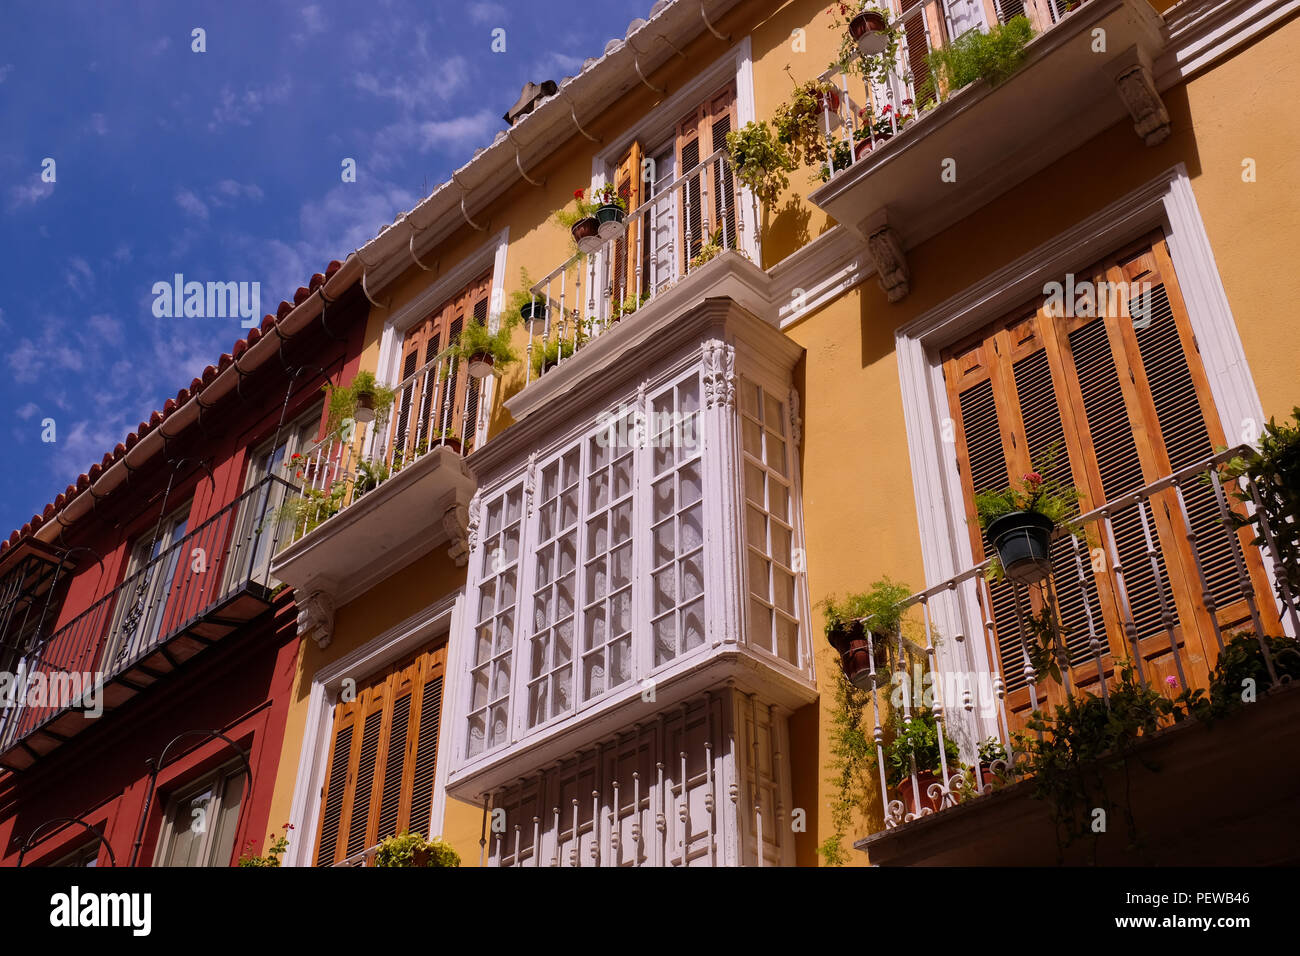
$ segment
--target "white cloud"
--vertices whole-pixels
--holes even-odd
[[[4,83],[8,76],[14,69],[14,64],[5,64],[0,66],[0,83]]]
[[[426,110],[431,102],[448,101],[468,82],[469,63],[463,56],[454,56],[442,61],[432,70],[425,61],[414,66],[409,75],[383,79],[365,71],[354,75],[354,82],[358,89],[379,97],[391,99],[407,111]]]
[[[89,327],[108,343],[116,344],[122,341],[122,325],[110,316],[105,314],[97,314],[89,317],[87,321]]]
[[[69,261],[68,268],[65,272],[65,281],[72,290],[79,295],[86,295],[94,286],[94,274],[89,264],[84,258],[74,257]]]
[[[467,8],[471,21],[477,24],[484,24],[491,23],[499,25],[503,23],[508,15],[504,7],[497,3],[491,2],[473,2]]]
[[[226,179],[218,182],[215,188],[217,193],[213,198],[214,204],[223,205],[223,196],[232,199],[247,198],[259,202],[264,196],[263,190],[255,184],[243,184],[231,179]]]
[[[228,86],[223,87],[219,96],[219,104],[214,108],[209,128],[215,129],[223,125],[233,124],[246,126],[251,124],[251,117],[257,115],[268,105],[280,103],[288,99],[291,88],[291,82],[287,77],[275,84],[259,87],[249,87],[241,94],[237,94]]]
[[[9,192],[9,209],[12,210],[27,205],[32,205],[52,195],[55,183],[38,181],[28,185],[19,185],[12,187]]]
[[[39,411],[39,407],[34,402],[29,402],[16,409],[15,413],[18,418],[25,421],[30,419]]]
[[[412,151],[427,154],[434,151],[465,152],[481,146],[489,146],[502,123],[501,118],[486,110],[442,120],[417,121],[413,119],[392,124],[380,130],[371,137],[372,154],[368,165],[382,173],[400,167]]]
[[[300,31],[291,35],[294,42],[300,44],[305,43],[310,37],[324,32],[326,28],[324,16],[319,5],[315,4],[309,4],[301,9],[299,15]]]
[[[175,194],[175,202],[187,214],[206,221],[208,217],[208,210],[206,205],[192,190],[182,189]]]

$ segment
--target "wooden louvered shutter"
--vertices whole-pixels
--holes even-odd
[[[316,865],[329,865],[367,850],[388,837],[409,830],[428,834],[435,775],[446,644],[420,653],[372,678],[355,700],[338,704],[325,784]]]
[[[642,287],[645,253],[639,244],[639,232],[638,223],[629,218],[626,234],[616,241],[612,255],[613,274],[612,279],[613,296],[615,303],[621,303],[629,296],[636,297]],[[635,211],[643,201],[642,177],[643,151],[640,143],[635,140],[615,171],[614,184],[618,195],[624,200],[629,214]],[[642,269],[637,268],[638,249],[642,252]]]
[[[1150,295],[1075,309],[1083,315],[1054,317],[1035,304],[944,352],[944,372],[955,422],[958,457],[974,554],[984,553],[972,497],[981,490],[999,488],[1028,469],[1032,458],[1056,441],[1063,442],[1057,476],[1078,486],[1084,512],[1117,499],[1174,471],[1209,457],[1224,442],[1163,239],[1159,235],[1076,276],[1122,290],[1150,282]],[[1136,504],[1119,509],[1110,517],[1114,543],[1123,572],[1123,601],[1110,556],[1110,541],[1098,538],[1089,545],[1104,548],[1101,573],[1094,575],[1086,552],[1082,580],[1069,538],[1053,545],[1053,582],[1073,661],[1089,660],[1088,612],[1114,658],[1133,656],[1125,629],[1125,605],[1154,676],[1173,674],[1160,599],[1177,616],[1176,633],[1192,676],[1201,678],[1217,654],[1194,561],[1172,489],[1156,494],[1147,510],[1147,529]],[[1188,482],[1183,489],[1199,555],[1225,628],[1248,617],[1235,575],[1231,536],[1218,522],[1213,490],[1201,482]],[[1026,679],[1010,584],[991,587],[1001,666],[1013,710],[1027,706]],[[1269,594],[1262,566],[1255,555],[1247,553],[1255,593]],[[1266,628],[1276,619],[1271,601],[1263,600]],[[1148,531],[1156,552],[1154,569],[1146,546]],[[1149,321],[1133,322],[1140,305]]]
[[[932,79],[927,57],[931,49],[931,36],[940,38],[935,47],[944,45],[940,25],[942,18],[938,3],[931,0],[902,0],[903,27],[907,49],[907,65],[912,75],[913,86],[918,102],[914,105],[918,110],[929,99],[938,100],[938,90],[926,90],[926,85],[931,83]]]
[[[736,188],[729,167],[714,161],[708,169],[691,178],[682,191],[684,268],[721,226],[724,232],[726,248],[736,247]],[[687,176],[714,152],[724,146],[726,133],[735,128],[735,88],[733,84],[711,97],[678,124],[676,135],[676,157],[679,176]],[[721,215],[725,206],[726,216]]]

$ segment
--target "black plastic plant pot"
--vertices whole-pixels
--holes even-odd
[[[375,397],[373,393],[360,393],[356,395],[356,406],[353,418],[360,423],[368,423],[373,421],[375,417]]]
[[[600,206],[596,212],[596,218],[599,224],[598,233],[601,238],[606,240],[616,238],[624,233],[624,226],[625,212],[619,205],[611,203]]]
[[[996,550],[1005,575],[1008,579],[1021,583],[1033,583],[1046,577],[1050,571],[1050,538],[1055,525],[1050,519],[1038,512],[1012,512],[993,521],[984,532],[990,546]]]
[[[827,632],[827,639],[840,656],[840,664],[846,678],[856,687],[867,690],[872,686],[872,663],[870,655],[871,643],[876,636],[867,631],[859,620],[838,624]]]
[[[535,323],[539,323],[544,322],[546,315],[546,302],[543,300],[533,300],[520,307],[520,316],[523,321],[529,323],[531,327]]]
[[[494,364],[494,357],[489,353],[477,353],[469,357],[468,363],[470,376],[476,379],[483,379],[489,376],[492,372]]]
[[[887,32],[888,28],[883,16],[874,12],[865,12],[857,15],[849,23],[850,35],[857,43],[861,53],[866,56],[876,55],[884,51],[888,44]]]

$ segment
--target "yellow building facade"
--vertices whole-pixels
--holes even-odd
[[[931,667],[999,673],[1005,714],[974,714],[971,733],[952,732],[970,765],[978,742],[1011,726],[1029,688],[1012,677],[998,601],[962,572],[980,558],[966,523],[981,440],[1002,444],[1003,478],[1036,453],[1034,428],[1062,432],[1089,508],[1114,496],[1105,426],[1086,321],[1042,312],[1047,285],[1068,273],[1153,282],[1164,291],[1150,329],[1177,328],[1164,347],[1108,322],[1115,394],[1132,410],[1124,432],[1145,436],[1130,465],[1147,485],[1176,467],[1178,394],[1159,404],[1175,346],[1204,416],[1208,454],[1253,438],[1299,401],[1300,346],[1289,327],[1300,276],[1284,262],[1300,231],[1300,129],[1284,107],[1300,89],[1295,3],[1105,0],[1025,10],[1038,29],[1017,72],[1001,83],[942,90],[943,101],[820,182],[813,167],[796,168],[776,200],[761,206],[717,159],[722,132],[772,117],[796,84],[822,76],[841,45],[842,26],[822,2],[663,2],[578,76],[531,100],[528,112],[425,200],[357,252],[371,306],[361,366],[398,393],[388,414],[357,430],[336,474],[355,486],[363,460],[387,465],[378,482],[280,553],[273,573],[298,589],[301,650],[272,808],[297,828],[287,859],[298,865],[365,862],[378,840],[406,828],[444,836],[468,865],[818,865],[818,847],[836,834],[833,732],[839,666],[816,603],[890,577],[914,593],[960,579],[926,604],[938,641],[912,635]],[[443,354],[467,321],[499,322],[521,277],[549,277],[569,259],[568,236],[552,217],[580,189],[615,183],[628,159],[669,158],[634,193],[633,227],[570,269],[533,286],[550,324],[513,333],[523,361],[476,381]],[[663,409],[698,429],[704,450],[666,465],[638,451],[609,463],[591,428],[666,396]],[[987,30],[1022,6],[892,3],[908,45],[946,46],[965,28]],[[1193,652],[1192,561],[1160,558],[1189,673],[1210,665]],[[873,862],[850,843],[886,827],[880,789],[865,793],[841,842],[850,863]],[[659,618],[658,531],[676,521],[670,612]],[[1121,586],[1080,570],[1082,602],[1108,623]],[[582,328],[582,346],[552,369],[530,368],[534,349]],[[570,459],[584,493],[572,557],[565,536]],[[443,405],[460,424],[453,447],[414,423],[438,421],[420,402]],[[858,77],[829,73],[849,103],[880,105]],[[631,517],[629,571],[618,571],[620,500]],[[683,551],[696,497],[706,510],[700,551]],[[747,509],[750,474],[767,483],[766,511]],[[1034,358],[1053,369],[1044,392],[1026,392]],[[725,249],[711,261],[692,262],[717,227]],[[578,597],[563,592],[566,561],[577,563]],[[615,315],[635,277],[644,302]],[[831,141],[864,122],[846,108]],[[648,503],[671,471],[666,512]],[[1129,560],[1132,615],[1141,594]],[[961,702],[947,700],[944,713],[957,726]],[[1174,666],[1150,651],[1153,674]]]

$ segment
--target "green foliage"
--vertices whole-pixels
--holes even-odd
[[[774,113],[773,120],[778,142],[788,150],[788,155],[794,166],[819,164],[826,160],[826,137],[821,127],[823,108],[819,103],[819,95],[831,96],[839,94],[830,83],[816,80],[811,80],[796,86],[789,101],[779,105]]]
[[[383,462],[362,461],[358,467],[357,474],[354,484],[354,496],[359,497],[376,487],[390,477],[390,471],[387,465]]]
[[[1249,527],[1257,533],[1253,543],[1262,547],[1269,546],[1264,534],[1265,526],[1273,538],[1273,551],[1280,567],[1278,588],[1285,582],[1293,598],[1300,599],[1300,407],[1293,409],[1292,421],[1279,425],[1271,419],[1260,438],[1258,450],[1252,450],[1227,462],[1222,469],[1223,477],[1230,482],[1245,476],[1253,482],[1260,498],[1260,508],[1250,516],[1233,511],[1233,519],[1238,527]],[[1242,503],[1253,503],[1248,491],[1238,491],[1235,496]]]
[[[1008,514],[1019,512],[1037,512],[1048,518],[1055,524],[1073,531],[1068,519],[1076,513],[1079,494],[1077,490],[1065,484],[1059,472],[1064,472],[1065,479],[1069,477],[1068,470],[1057,467],[1057,458],[1061,445],[1059,440],[1034,459],[1031,470],[1007,488],[997,491],[987,490],[975,495],[975,504],[981,528],[986,529],[994,521]]]
[[[512,343],[512,331],[520,320],[516,312],[512,319],[507,315],[503,315],[497,331],[492,333],[486,324],[470,320],[463,328],[458,338],[451,348],[451,354],[463,363],[476,355],[491,355],[495,371],[500,371],[518,361],[519,356]]]
[[[1245,632],[1228,637],[1211,674],[1209,690],[1203,706],[1194,714],[1207,722],[1213,722],[1241,708],[1248,700],[1256,700],[1274,685],[1256,634]],[[1264,638],[1276,674],[1279,679],[1300,679],[1300,646],[1295,639],[1280,636]]]
[[[901,604],[913,593],[906,584],[895,582],[886,576],[873,583],[870,591],[850,594],[841,601],[830,594],[817,605],[823,610],[826,620],[825,629],[827,633],[854,620],[864,620],[868,629],[881,633],[893,634],[898,632],[905,609]]]
[[[461,863],[458,853],[447,843],[438,837],[428,841],[419,833],[402,832],[402,834],[385,839],[375,852],[374,867],[459,867]]]
[[[830,154],[833,159],[836,173],[842,171],[851,165],[853,158],[853,149],[850,143],[842,140],[836,140]],[[823,163],[819,169],[818,178],[823,182],[829,181],[831,174],[831,169],[829,163]]]
[[[378,385],[373,371],[358,371],[348,386],[337,386],[327,383],[321,388],[327,393],[329,410],[326,427],[327,435],[338,436],[342,434],[346,422],[354,418],[359,399],[364,396],[371,397],[376,417],[383,417],[391,406],[395,397],[395,391]]]
[[[627,315],[632,314],[649,299],[649,292],[642,292],[639,296],[634,291],[626,293],[622,301],[614,303],[611,310],[611,321],[616,321]]]
[[[578,222],[584,219],[594,217],[597,209],[603,204],[594,196],[588,200],[586,196],[586,190],[581,188],[574,191],[572,203],[558,210],[554,214],[555,221],[566,229],[570,229]]]
[[[284,833],[278,836],[271,833],[272,843],[264,857],[251,854],[256,842],[251,839],[245,844],[244,851],[238,859],[236,866],[242,868],[267,867],[280,867],[282,856],[287,851],[289,830],[294,829],[292,824],[286,822],[283,826]]]
[[[711,260],[725,250],[722,241],[722,229],[720,225],[701,247],[699,252],[690,260],[690,268],[694,269]]]
[[[938,723],[934,711],[922,706],[908,717],[896,709],[892,711],[888,727],[893,736],[884,747],[886,781],[888,786],[896,787],[911,775],[914,760],[917,773],[930,772],[938,774],[941,770]],[[945,735],[943,751],[950,773],[960,769],[960,749],[952,738]]]
[[[870,692],[853,687],[837,667],[834,672],[834,705],[830,713],[829,743],[832,774],[828,781],[834,787],[830,805],[830,818],[835,831],[817,849],[828,865],[841,866],[849,861],[843,843],[856,815],[864,816],[871,810],[868,795],[875,790],[872,778],[872,770],[875,764],[875,748],[871,727],[867,726],[866,715],[870,700]]]
[[[562,359],[566,359],[575,354],[577,350],[585,344],[586,337],[580,327],[575,341],[566,336],[563,340],[558,337],[548,339],[540,345],[534,345],[531,360],[533,376],[536,377],[555,365]]]
[[[737,179],[752,190],[759,200],[765,204],[775,203],[780,194],[789,184],[787,173],[795,169],[796,163],[788,146],[774,136],[766,121],[752,122],[727,134],[726,144]]]
[[[1026,17],[1018,16],[1005,23],[993,26],[987,33],[972,29],[947,46],[935,49],[926,56],[932,78],[916,93],[924,101],[925,95],[934,95],[934,77],[950,91],[955,92],[976,81],[982,79],[995,86],[1006,80],[1020,67],[1025,55],[1025,48],[1033,37],[1033,30]]]
[[[336,480],[326,489],[307,488],[300,493],[289,495],[276,512],[276,520],[291,525],[292,536],[289,542],[285,542],[281,547],[306,535],[340,511],[347,493],[347,481]]]
[[[838,15],[831,25],[831,29],[840,35],[840,44],[832,68],[851,75],[856,74],[883,84],[888,82],[890,72],[896,62],[902,30],[901,21],[894,21],[886,6],[874,3],[870,0],[856,0],[856,2],[835,2],[830,10]],[[864,57],[849,30],[849,24],[859,13],[877,13],[886,23],[886,48],[880,53]]]
[[[545,303],[545,297],[540,295],[535,296],[531,291],[533,283],[526,268],[520,268],[520,286],[511,293],[501,316],[501,325],[513,328],[523,322],[521,311],[535,300],[540,303]]]
[[[1180,722],[1204,709],[1204,691],[1184,691],[1171,699],[1150,686],[1142,687],[1129,660],[1119,664],[1118,681],[1109,691],[1109,704],[1100,697],[1089,694],[1074,695],[1048,715],[1035,710],[1026,726],[1035,735],[1015,734],[1016,773],[1032,775],[1032,797],[1048,801],[1061,848],[1092,834],[1093,812],[1099,807],[1109,815],[1122,810],[1132,841],[1137,839],[1136,825],[1130,808],[1110,795],[1106,785],[1106,770],[1127,769],[1127,761],[1138,741],[1172,722]]]

